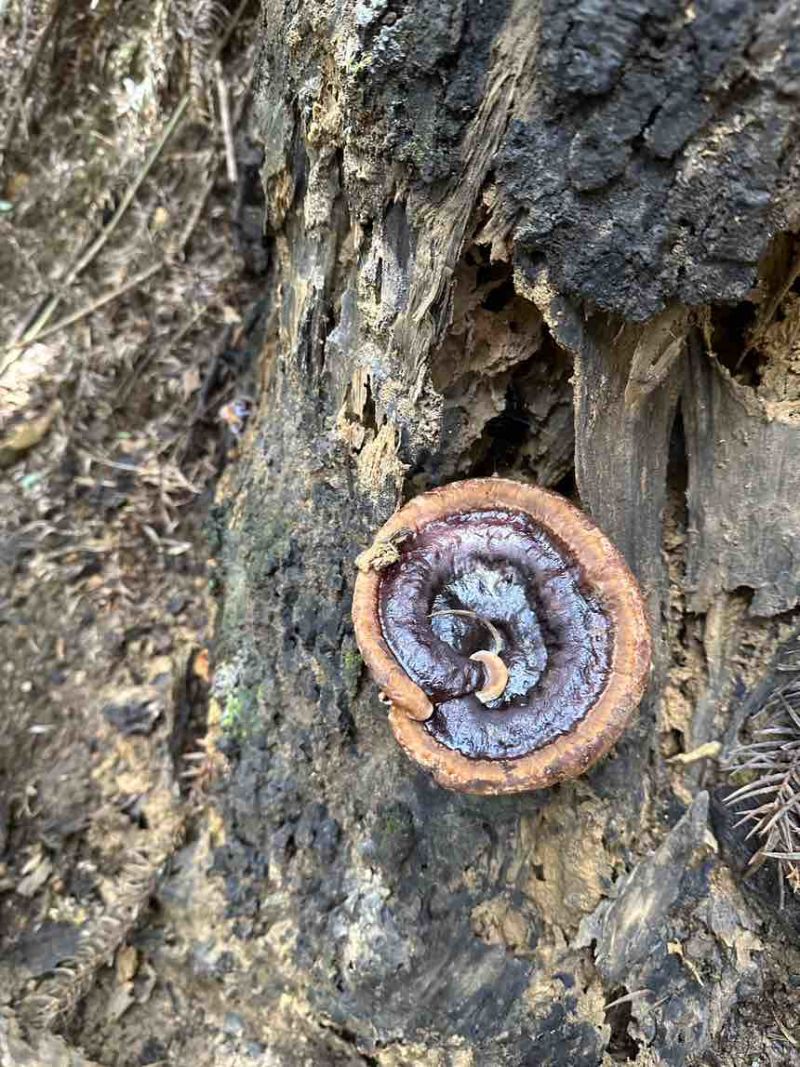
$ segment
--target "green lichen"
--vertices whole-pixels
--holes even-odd
[[[371,68],[373,61],[373,57],[371,52],[366,52],[360,58],[348,57],[343,64],[345,74],[352,79],[357,79]]]
[[[346,691],[352,700],[356,695],[363,667],[363,662],[360,654],[354,645],[346,644],[342,651],[342,673]]]
[[[292,544],[293,520],[285,514],[268,511],[264,513],[257,510],[247,520],[242,538],[243,554],[247,569],[248,581],[256,586],[268,583],[290,556]]]
[[[375,857],[381,866],[395,867],[409,855],[414,847],[416,837],[412,812],[407,805],[400,802],[392,802],[378,809],[373,834],[373,845]]]
[[[239,741],[245,740],[252,735],[258,721],[258,695],[250,690],[242,688],[238,688],[231,691],[225,699],[220,724],[224,733],[228,736]]]

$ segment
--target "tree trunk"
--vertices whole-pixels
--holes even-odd
[[[752,1053],[786,1064],[794,1053],[759,1000],[787,998],[787,935],[797,911],[739,884],[737,857],[718,846],[735,839],[716,798],[722,776],[714,760],[669,761],[725,734],[733,708],[791,624],[800,594],[800,410],[797,209],[799,56],[792,1],[676,4],[657,0],[564,4],[500,0],[280,4],[266,0],[256,83],[256,136],[263,146],[270,270],[262,388],[238,461],[226,475],[218,508],[220,596],[215,686],[232,774],[222,794],[226,842],[217,856],[241,937],[261,943],[270,963],[253,999],[271,1018],[284,1062],[414,1064],[598,1064],[611,1061],[741,1063]],[[435,787],[399,750],[355,646],[349,614],[355,557],[396,507],[418,491],[463,477],[496,473],[553,487],[575,499],[623,551],[645,590],[655,637],[653,680],[636,722],[612,755],[582,779],[533,795],[477,799]]]

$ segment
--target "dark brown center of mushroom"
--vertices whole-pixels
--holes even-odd
[[[424,726],[439,742],[472,758],[518,758],[540,748],[574,728],[595,704],[606,683],[611,667],[613,627],[598,595],[587,585],[581,564],[568,547],[522,512],[496,509],[454,515],[431,522],[401,543],[399,560],[381,573],[379,607],[382,631],[391,651],[410,677],[431,699],[435,711]],[[475,694],[486,685],[486,667],[469,658],[476,651],[495,648],[488,623],[503,639],[499,654],[508,669],[508,682],[502,696],[485,706]]]

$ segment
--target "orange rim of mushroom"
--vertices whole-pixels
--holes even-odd
[[[641,591],[621,554],[597,526],[563,497],[536,486],[495,477],[457,482],[419,495],[394,514],[376,535],[374,546],[398,541],[406,531],[414,533],[432,521],[456,514],[496,508],[522,511],[567,548],[580,565],[584,578],[601,600],[612,631],[611,665],[606,683],[595,703],[571,730],[531,753],[509,759],[474,759],[445,746],[425,730],[424,722],[434,709],[426,693],[415,684],[392,653],[383,636],[379,611],[380,572],[372,568],[359,570],[354,588],[353,615],[356,639],[364,661],[391,705],[389,722],[400,746],[444,788],[476,794],[499,794],[540,789],[581,774],[607,753],[624,731],[641,701],[648,679],[651,657],[650,631]]]

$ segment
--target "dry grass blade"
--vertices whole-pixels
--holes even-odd
[[[0,366],[0,373],[6,370],[17,356],[19,349],[27,346],[42,335],[55,310],[61,302],[62,294],[90,264],[109,239],[133,201],[142,183],[153,168],[167,142],[172,136],[189,104],[189,95],[184,95],[178,102],[158,141],[139,172],[128,187],[112,217],[88,248],[78,254],[67,268],[59,283],[59,291],[53,293],[33,322],[19,340],[6,351],[6,358]]]
[[[122,285],[113,288],[73,313],[68,315],[46,328],[42,329],[32,337],[25,337],[21,340],[11,345],[11,349],[22,349],[38,341],[42,341],[87,317],[122,296],[138,288],[156,274],[166,268],[167,262],[163,261],[152,265]]]
[[[64,295],[102,250],[133,203],[140,188],[154,167],[165,147],[179,126],[190,104],[191,90],[182,95],[143,164],[123,194],[113,215],[88,247],[79,249],[61,273],[56,288],[43,303],[32,321],[21,336],[7,348],[0,362],[1,374],[19,357],[20,350],[42,337]],[[203,25],[206,33],[222,28],[219,38],[214,42],[210,36],[203,46],[208,52],[208,62],[215,65],[241,18],[249,0],[243,0],[224,25],[227,8],[213,0],[199,6],[209,14]],[[107,301],[103,300],[96,307],[92,305],[60,320],[48,334],[81,319]],[[229,176],[234,165],[230,158],[232,135],[230,114],[226,109],[225,149]],[[178,251],[183,251],[195,224],[182,235]],[[165,265],[160,264],[145,273],[147,278]],[[41,38],[46,39],[50,23]],[[201,211],[205,201],[204,195],[199,206]],[[112,293],[110,299],[114,299],[120,293]],[[54,2],[53,13],[59,5]],[[216,77],[221,82],[221,71]],[[227,110],[227,94],[224,104]]]

